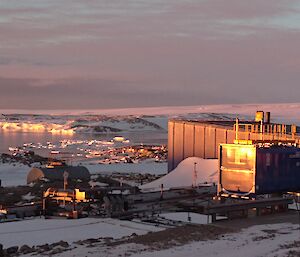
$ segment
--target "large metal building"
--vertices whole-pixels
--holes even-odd
[[[216,121],[182,120],[170,120],[168,123],[168,171],[173,170],[183,160],[189,157],[198,157],[208,159],[210,158],[217,159],[219,155],[219,144],[231,144],[235,142],[237,132],[240,140],[282,140],[295,139],[296,132],[300,129],[293,125],[276,124],[270,123],[269,114],[266,122],[261,121],[258,119],[254,121],[244,121],[237,125],[235,121]]]
[[[64,179],[64,173],[67,172],[68,174],[68,178],[71,180],[79,179],[85,181],[91,180],[90,179],[90,173],[86,167],[80,166],[53,166],[55,167],[50,167],[32,168],[30,171],[27,176],[27,184],[29,184],[33,182],[36,182],[42,179],[46,179],[50,181],[63,181]]]

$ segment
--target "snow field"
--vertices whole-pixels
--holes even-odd
[[[288,250],[280,248],[281,245],[288,244],[300,239],[299,225],[295,224],[283,223],[284,224],[261,225],[243,229],[240,233],[228,234],[216,240],[193,242],[184,246],[176,247],[166,250],[150,252],[149,251],[132,255],[132,257],[152,257],[156,256],[165,257],[179,257],[186,256],[193,257],[204,256],[208,257],[212,256],[217,257],[263,257],[285,256]],[[293,249],[296,250],[300,249]]]
[[[250,227],[242,230],[239,232],[223,235],[216,240],[196,241],[182,246],[178,246],[163,250],[158,250],[139,244],[123,244],[112,247],[105,246],[103,245],[92,248],[86,248],[86,246],[80,246],[70,251],[59,254],[58,257],[66,257],[71,256],[75,257],[84,256],[94,257],[99,256],[100,252],[108,257],[113,257],[117,256],[122,257],[128,256],[135,257],[180,257],[184,256],[195,257],[203,256],[208,257],[263,257],[276,257],[287,256],[288,251],[293,250],[298,250],[295,245],[288,249],[284,249],[283,245],[287,245],[292,243],[300,237],[299,225],[297,224],[282,223],[282,224],[259,225]]]
[[[5,223],[0,223],[0,243],[4,245],[5,248],[16,245],[20,246],[24,244],[31,246],[57,242],[63,240],[71,243],[75,241],[91,238],[110,237],[117,239],[136,233],[138,235],[145,234],[151,231],[158,231],[163,229],[150,225],[142,224],[137,222],[123,221],[106,218],[108,219],[98,218],[87,218],[75,220],[57,219],[51,219],[37,218],[35,219]]]

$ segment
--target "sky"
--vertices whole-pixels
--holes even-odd
[[[300,4],[296,1],[270,0],[266,1],[256,0],[123,0],[0,0],[0,109],[80,109],[113,108],[218,104],[299,102],[300,89]]]

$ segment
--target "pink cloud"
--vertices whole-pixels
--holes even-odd
[[[264,20],[270,20],[276,17],[283,17],[293,10],[289,3],[276,0],[271,2],[257,1],[188,1],[173,1],[166,2],[130,1],[130,5],[118,4],[105,7],[103,1],[89,1],[89,5],[76,0],[73,14],[66,4],[62,4],[62,9],[57,11],[58,1],[53,1],[54,6],[47,7],[39,6],[39,14],[34,7],[11,8],[8,13],[0,10],[0,15],[4,21],[0,25],[0,77],[4,79],[17,79],[16,84],[31,80],[29,84],[24,83],[24,87],[28,86],[59,87],[61,81],[79,81],[83,87],[88,87],[90,81],[113,81],[124,85],[135,98],[135,92],[150,94],[151,90],[156,94],[167,95],[170,91],[174,100],[183,96],[182,103],[197,102],[197,94],[206,97],[199,97],[199,101],[224,102],[239,100],[246,101],[279,99],[278,91],[286,101],[295,101],[295,95],[300,93],[297,86],[300,68],[300,53],[297,49],[300,43],[300,35],[292,30],[264,25]],[[132,103],[129,95],[123,104]],[[283,84],[290,93],[282,92]],[[254,19],[257,23],[246,23]],[[98,87],[104,87],[105,83],[100,83]]]

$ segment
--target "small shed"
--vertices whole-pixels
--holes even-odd
[[[90,173],[86,167],[80,166],[56,166],[51,168],[47,167],[41,167],[37,168],[37,167],[31,169],[27,176],[27,184],[38,181],[42,179],[47,179],[51,181],[63,181],[64,179],[64,172],[68,172],[68,179],[73,180],[79,179],[85,181],[89,181],[90,179]]]

